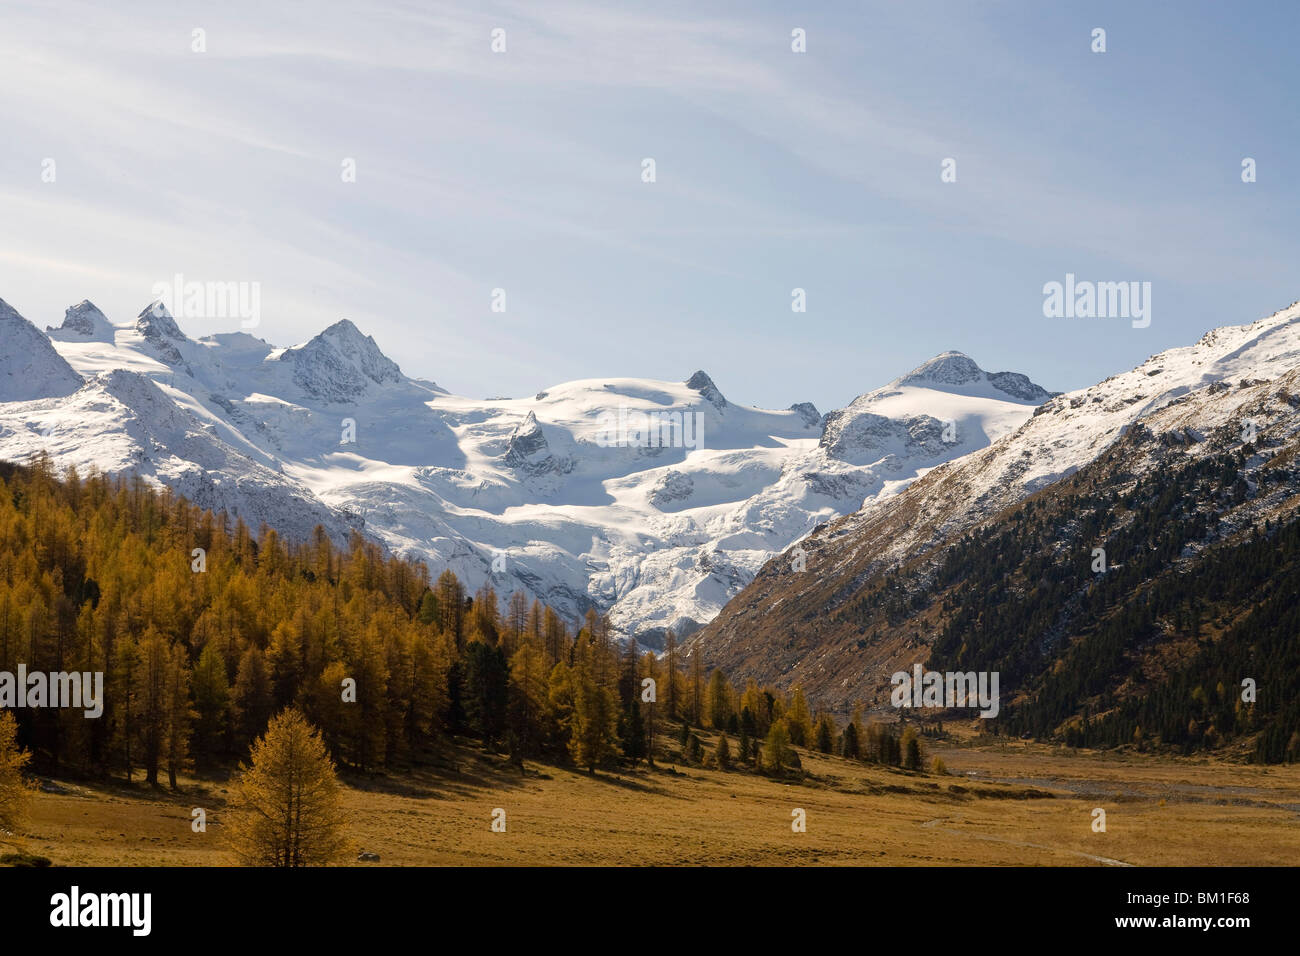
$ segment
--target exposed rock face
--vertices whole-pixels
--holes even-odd
[[[517,426],[508,439],[505,462],[512,468],[532,476],[538,476],[565,469],[565,462],[557,459],[553,456],[549,445],[534,412],[529,411],[524,420]]]
[[[990,373],[989,380],[998,389],[1012,396],[1037,403],[1044,402],[1058,393],[1049,392],[1030,381],[1028,377],[1020,373],[1006,372]]]
[[[189,367],[179,347],[184,343],[189,342],[164,304],[160,300],[142,311],[137,318],[135,328],[152,348],[157,357],[168,365],[190,371]]]
[[[694,491],[694,484],[689,475],[675,470],[669,470],[658,480],[652,489],[649,496],[651,503],[662,510],[666,510],[669,505],[688,500]]]
[[[58,328],[46,327],[47,334],[53,339],[61,341],[97,341],[110,343],[114,341],[114,328],[100,310],[87,299],[67,308],[62,325]]]
[[[716,387],[711,379],[703,370],[694,373],[685,383],[687,387],[697,391],[718,409],[724,409],[727,405],[727,400]]]
[[[311,396],[330,402],[342,404],[356,401],[373,385],[398,384],[404,379],[397,364],[384,355],[372,337],[362,334],[353,323],[345,319],[334,324],[303,345],[285,351],[279,359],[294,363],[294,381]]]
[[[800,402],[790,406],[789,410],[797,413],[810,428],[818,427],[822,426],[823,418],[812,403],[808,402]]]

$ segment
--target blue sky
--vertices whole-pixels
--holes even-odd
[[[775,408],[810,399],[824,412],[950,348],[965,351],[989,371],[1021,370],[1049,389],[1083,387],[1218,325],[1251,322],[1300,298],[1295,38],[1300,19],[1295,4],[1131,3],[548,3],[139,3],[116,5],[4,2],[0,49],[0,295],[38,325],[57,324],[66,306],[88,297],[118,323],[133,319],[160,280],[260,282],[262,319],[254,333],[278,345],[296,344],[344,316],[366,331],[406,370],[462,394],[522,396],[567,379],[628,375],[678,380],[703,367],[731,400]],[[1152,282],[1152,323],[1043,317],[1043,285],[1069,273],[1088,280]],[[181,321],[192,336],[238,329],[238,320]],[[1242,158],[1256,159],[1258,182],[1241,182]],[[957,159],[957,182],[940,182],[944,158]],[[806,289],[807,313],[790,311],[794,287]],[[806,30],[807,53],[792,53],[790,31]],[[492,289],[506,289],[506,313],[491,312]],[[641,182],[642,158],[655,158],[656,182]],[[1107,52],[1090,51],[1095,27],[1106,29]],[[492,29],[505,29],[506,53],[491,52]],[[356,182],[341,181],[343,158],[356,159]],[[206,53],[191,51],[193,29],[206,31]],[[55,182],[40,179],[45,158],[56,160]]]

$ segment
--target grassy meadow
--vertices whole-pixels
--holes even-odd
[[[912,773],[799,750],[806,777],[798,781],[668,763],[630,773],[591,773],[528,762],[524,772],[467,744],[445,752],[439,764],[416,771],[370,778],[343,777],[353,864],[359,851],[379,854],[379,865],[413,866],[588,865],[1289,865],[1300,857],[1300,767],[1265,767],[1211,759],[1063,750],[1025,741],[987,741],[927,743],[928,754],[945,760],[946,775]],[[28,828],[0,852],[21,849],[61,865],[224,866],[234,862],[222,839],[225,780],[182,778],[180,794],[121,784],[46,779],[34,798]],[[190,811],[197,806],[207,811],[207,832],[192,832]],[[1093,832],[1094,808],[1106,811],[1106,832]],[[505,832],[492,832],[493,810],[505,810]],[[792,832],[795,809],[806,814],[806,832]]]

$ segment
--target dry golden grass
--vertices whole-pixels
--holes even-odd
[[[448,767],[367,781],[350,781],[345,790],[354,847],[380,854],[382,865],[841,865],[1107,865],[1107,860],[1140,865],[1288,865],[1300,860],[1300,768],[1254,766],[1134,755],[1067,752],[1017,741],[932,747],[948,765],[947,777],[903,773],[800,752],[811,780],[792,784],[747,773],[685,768],[594,775],[530,763],[527,775],[470,749],[457,749]],[[229,865],[222,833],[223,782],[185,780],[182,795],[63,782],[68,793],[38,793],[22,847],[62,865]],[[208,810],[208,832],[191,832],[191,807]],[[791,832],[792,809],[807,811],[807,833]],[[490,831],[492,810],[506,810],[507,832]],[[1092,832],[1094,807],[1106,809],[1107,833]]]

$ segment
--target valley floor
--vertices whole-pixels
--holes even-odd
[[[1293,865],[1300,860],[1300,766],[1264,767],[1207,759],[1175,759],[1136,754],[1078,752],[1018,741],[928,747],[947,762],[947,776],[912,774],[800,751],[809,780],[792,784],[746,773],[663,766],[655,770],[594,775],[530,763],[526,775],[472,749],[456,749],[447,767],[361,781],[348,777],[345,789],[353,848],[379,854],[382,865]],[[232,863],[222,835],[223,782],[182,779],[182,794],[51,780],[36,797],[21,848],[62,865],[214,866]],[[191,809],[207,810],[207,832],[191,832]],[[491,832],[492,814],[499,807],[506,812],[506,833]],[[806,811],[807,832],[792,833],[792,810]],[[1105,809],[1106,832],[1093,832],[1094,808]]]

